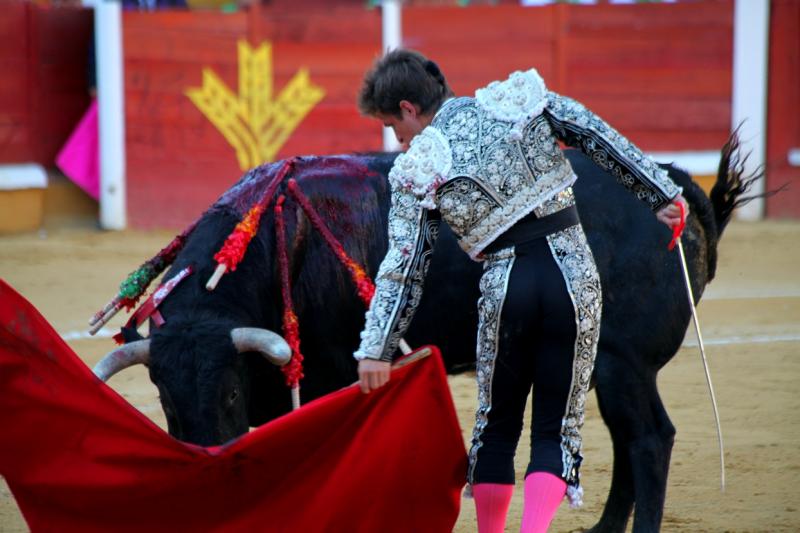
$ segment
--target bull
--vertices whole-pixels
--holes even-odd
[[[133,357],[106,357],[105,378],[134,362],[145,363],[159,392],[171,436],[206,447],[223,443],[291,410],[290,395],[274,359],[287,348],[273,332],[280,331],[282,306],[277,263],[274,212],[267,211],[238,270],[225,276],[212,293],[204,287],[216,266],[212,256],[282,164],[274,162],[251,170],[203,215],[164,279],[190,266],[195,272],[175,288],[159,309],[166,322],[158,328],[151,325],[149,338],[132,341],[120,349]],[[624,531],[635,506],[633,531],[658,531],[662,518],[668,469],[675,432],[656,387],[657,372],[677,353],[691,315],[676,253],[668,252],[669,231],[638,201],[582,153],[568,149],[567,156],[579,178],[574,187],[581,218],[601,276],[604,308],[594,379],[601,414],[613,440],[614,462],[611,487],[601,518],[591,531]],[[364,307],[349,276],[326,247],[298,205],[290,197],[285,204],[288,265],[305,358],[301,395],[303,403],[356,381],[356,363],[352,356],[364,321]],[[396,154],[297,158],[292,176],[346,250],[374,276],[387,247],[387,221],[390,193],[387,176]],[[452,233],[443,225],[432,258],[423,298],[405,339],[412,345],[431,343],[440,346],[448,372],[457,372],[473,366],[480,267],[461,252]],[[681,186],[691,209],[683,239],[695,299],[715,275],[718,241],[735,207],[746,200],[742,195],[757,176],[744,177],[735,136],[722,149],[718,175],[709,199],[685,171],[665,165],[672,179]]]

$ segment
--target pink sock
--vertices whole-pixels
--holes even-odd
[[[550,473],[542,472],[533,472],[525,478],[524,499],[524,508],[521,529],[521,533],[546,533],[549,526],[566,492],[566,484],[564,480]]]
[[[475,502],[478,527],[478,533],[503,533],[505,526],[506,518],[515,486],[508,484],[480,483],[473,485],[472,490]]]

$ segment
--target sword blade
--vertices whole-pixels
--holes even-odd
[[[677,242],[682,270],[686,287],[691,311],[706,378],[707,384],[711,399],[717,432],[719,448],[721,479],[721,491],[724,492],[725,488],[725,470],[723,441],[717,404],[710,374],[696,308],[694,304],[694,298],[685,255],[681,239],[678,237]]]

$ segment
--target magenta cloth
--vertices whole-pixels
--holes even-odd
[[[335,532],[362,533],[451,532],[459,513],[461,487],[465,484],[466,454],[442,362],[436,348],[433,355],[393,371],[390,383],[366,396],[352,386],[324,396],[223,446],[206,448],[185,444],[170,437],[110,388],[98,380],[29,302],[0,280],[0,468],[32,532],[241,532],[311,533]]]
[[[99,200],[99,158],[98,107],[96,99],[93,99],[88,109],[57,156],[56,163],[63,173],[95,200]]]

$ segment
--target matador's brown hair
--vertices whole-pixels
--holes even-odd
[[[438,66],[419,52],[406,49],[398,49],[390,52],[376,62],[372,69],[365,74],[363,85],[358,97],[358,109],[365,115],[374,116],[378,113],[390,115],[400,116],[399,101],[406,100],[419,106],[421,114],[428,114],[437,110],[447,98],[452,97],[453,93]]]

